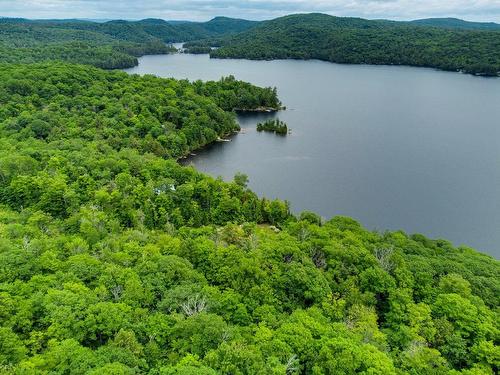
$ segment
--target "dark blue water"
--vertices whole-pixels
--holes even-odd
[[[377,66],[342,65],[313,61],[276,61],[210,60],[207,55],[179,55],[147,56],[140,59],[140,65],[127,71],[141,74],[150,73],[165,77],[212,80],[231,74],[240,79],[260,85],[277,87],[281,99],[288,109],[275,116],[287,122],[293,133],[285,137],[255,132],[255,124],[264,118],[275,115],[253,115],[239,118],[244,132],[232,138],[232,142],[219,143],[201,152],[190,161],[200,170],[230,180],[238,170],[250,177],[250,186],[257,194],[290,200],[294,211],[312,210],[327,218],[337,215],[351,216],[372,230],[402,229],[410,233],[422,233],[432,238],[445,238],[457,245],[465,244],[500,258],[500,79],[490,79],[420,68]]]

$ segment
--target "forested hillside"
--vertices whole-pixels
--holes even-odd
[[[500,29],[484,30],[469,30],[463,27],[448,28],[442,21],[440,27],[418,26],[411,23],[382,21],[373,21],[356,18],[335,17],[323,14],[301,14],[287,16],[262,23],[251,29],[235,35],[187,43],[187,48],[213,46],[222,47],[211,51],[211,56],[217,58],[279,59],[317,59],[339,63],[405,65],[435,68],[483,75],[496,76],[500,73]]]
[[[311,212],[292,217],[286,202],[261,199],[246,187],[247,177],[239,173],[229,184],[175,163],[176,158],[238,128],[231,109],[279,105],[275,90],[255,87],[231,78],[207,83],[134,76],[75,65],[47,63],[32,65],[2,65],[0,71],[0,374],[355,374],[401,374],[492,375],[498,372],[500,262],[467,248],[454,248],[450,243],[401,232],[372,233],[351,219],[338,217],[325,222]]]
[[[0,63],[31,63],[52,60],[87,64],[102,68],[111,69],[131,67],[137,64],[137,57],[147,54],[160,54],[175,51],[168,43],[186,42],[187,52],[196,53],[208,53],[211,46],[223,46],[211,52],[212,57],[225,58],[270,59],[284,58],[305,59],[318,59],[340,63],[408,65],[421,66],[486,75],[497,75],[500,70],[500,28],[495,23],[476,23],[453,19],[430,19],[408,22],[372,21],[355,18],[343,18],[319,14],[290,15],[270,21],[259,22],[219,17],[207,22],[184,22],[172,23],[159,19],[147,19],[139,21],[111,21],[102,23],[74,20],[51,20],[43,21],[20,19],[0,18]]]
[[[221,17],[217,17],[206,23],[191,23],[171,24],[163,20],[155,19],[147,19],[139,21],[111,21],[103,23],[73,20],[36,21],[21,19],[0,18],[0,63],[30,63],[52,60],[86,64],[107,69],[113,69],[131,67],[137,65],[137,57],[147,54],[161,54],[176,51],[165,43],[170,43],[231,34],[245,30],[253,26],[255,22]]]
[[[408,22],[415,25],[428,26],[448,28],[467,29],[486,30],[500,30],[500,24],[492,22],[475,22],[465,21],[460,19],[454,18],[430,18],[426,19],[421,19]]]
[[[211,53],[218,57],[272,58],[317,58],[339,62],[408,64],[492,75],[498,69],[498,32],[458,31],[395,23],[314,15],[289,17],[262,23],[218,17],[206,23],[170,23],[152,18],[136,22],[38,21],[0,18],[0,138],[0,374],[127,374],[182,375],[249,374],[494,375],[500,370],[499,334],[500,262],[466,247],[454,248],[449,242],[396,232],[378,233],[367,231],[350,218],[338,217],[325,221],[312,212],[291,215],[288,202],[266,200],[247,189],[247,176],[238,173],[230,183],[215,179],[178,164],[177,159],[238,130],[234,110],[280,109],[281,105],[275,89],[257,87],[228,76],[217,82],[189,82],[96,69],[134,66],[139,55],[173,51],[165,42],[203,39],[192,46],[203,52],[216,38],[223,47]]]

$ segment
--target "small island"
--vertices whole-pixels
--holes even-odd
[[[183,49],[183,53],[188,54],[209,54],[212,50],[212,48],[208,46],[192,46],[194,47],[185,48]]]
[[[288,127],[286,123],[278,119],[271,119],[273,120],[268,120],[262,123],[258,123],[256,128],[259,132],[263,131],[268,132],[274,132],[275,134],[282,135],[287,135],[288,133]]]

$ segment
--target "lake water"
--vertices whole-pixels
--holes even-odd
[[[231,142],[218,143],[200,152],[190,160],[198,169],[212,175],[231,179],[238,170],[249,176],[251,188],[260,195],[290,200],[293,211],[311,210],[327,218],[337,215],[347,215],[358,220],[370,230],[402,229],[410,233],[421,233],[432,238],[445,238],[457,245],[466,244],[500,259],[500,79],[490,79],[420,68],[380,66],[341,65],[317,61],[258,61],[209,59],[208,55],[176,55],[142,56],[139,66],[126,71],[141,74],[149,73],[164,77],[211,80],[232,74],[237,78],[263,86],[277,86],[280,98],[288,109],[275,115],[264,114],[239,117],[243,132],[233,137]],[[278,117],[286,122],[293,132],[285,137],[256,132],[255,123],[270,117]]]

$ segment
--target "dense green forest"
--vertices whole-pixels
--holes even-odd
[[[217,82],[191,82],[105,71],[96,68],[60,63],[0,66],[0,373],[5,374],[316,374],[401,374],[492,375],[498,372],[500,357],[498,347],[499,333],[500,263],[467,247],[454,248],[449,242],[396,232],[377,233],[367,231],[352,219],[340,217],[325,221],[312,212],[291,216],[287,202],[261,199],[247,188],[248,177],[238,173],[232,183],[212,178],[177,163],[174,159],[238,128],[232,109],[280,105],[275,90],[252,86],[229,77]]]
[[[187,23],[171,24],[163,20],[149,19],[138,21],[113,21],[102,23],[73,20],[67,20],[39,21],[35,20],[0,18],[0,63],[29,63],[53,60],[87,64],[106,69],[128,68],[137,65],[137,57],[147,54],[162,54],[176,51],[173,47],[165,44],[230,34],[245,30],[253,26],[255,22],[222,17],[218,17],[204,23]]]
[[[458,31],[416,26],[394,26],[391,22],[339,19],[334,33],[325,16],[311,15],[309,23],[293,17],[261,23],[219,17],[206,23],[171,23],[154,19],[99,23],[74,20],[55,21],[0,20],[0,374],[119,374],[192,375],[241,374],[494,375],[500,368],[499,332],[500,262],[466,247],[453,247],[449,242],[398,232],[372,233],[350,218],[338,217],[326,220],[311,212],[292,215],[287,201],[263,199],[247,188],[248,177],[238,173],[231,182],[215,179],[177,163],[177,159],[239,129],[234,111],[279,110],[282,106],[275,89],[257,87],[228,76],[216,82],[190,82],[98,69],[133,66],[140,55],[173,51],[166,43],[200,39],[192,48],[206,48],[216,37],[224,47],[212,53],[229,54],[251,46],[248,58],[321,58],[302,41],[309,41],[329,56],[336,56],[318,39],[350,41],[338,54],[367,57],[369,53],[396,53],[383,43],[396,40],[401,56],[441,57],[441,68],[450,70],[460,49],[464,66],[489,61],[481,73],[498,66],[498,33]],[[284,32],[288,36],[272,47],[268,43]]]
[[[176,51],[168,43],[186,42],[186,53],[210,53],[212,57],[223,58],[274,59],[280,58],[317,59],[341,63],[413,65],[494,76],[500,72],[500,25],[492,23],[476,23],[453,19],[428,19],[409,22],[373,21],[356,18],[344,18],[318,14],[288,16],[269,21],[259,22],[219,17],[207,22],[180,22],[172,23],[159,19],[147,19],[139,21],[111,21],[102,23],[76,20],[35,20],[0,18],[0,63],[29,63],[53,60],[88,64],[107,69],[125,68],[137,65],[137,57],[147,54],[160,54]],[[211,52],[210,46],[222,46]]]
[[[447,22],[432,20],[423,20],[416,23],[365,20],[358,18],[350,18],[336,17],[323,14],[300,14],[287,16],[262,23],[246,31],[234,35],[191,42],[186,44],[186,48],[213,46],[222,47],[210,52],[211,57],[220,58],[273,59],[317,59],[339,63],[403,65],[438,68],[443,70],[458,71],[475,74],[494,76],[500,75],[500,28],[471,30],[468,23]],[[424,21],[433,26],[422,26]]]

